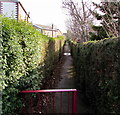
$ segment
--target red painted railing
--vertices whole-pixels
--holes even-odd
[[[32,115],[32,114],[37,113],[41,114],[43,113],[47,114],[45,113],[72,113],[74,115],[76,114],[76,96],[77,90],[75,89],[51,89],[49,90],[32,90],[24,91],[20,91],[20,93],[22,97],[22,102],[23,106],[21,110],[21,113],[24,114],[24,113]],[[57,94],[57,99],[56,97]],[[57,104],[56,102],[57,100]],[[64,107],[64,111],[63,109]]]

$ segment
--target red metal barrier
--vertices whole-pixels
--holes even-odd
[[[63,109],[63,108],[65,105],[65,103],[63,103],[64,98],[63,95],[66,96],[67,101],[66,99],[67,105],[65,114],[66,113],[72,113],[74,115],[76,114],[76,100],[77,94],[76,96],[77,90],[75,89],[52,89],[48,90],[32,90],[24,91],[20,91],[20,93],[22,96],[22,102],[23,106],[21,110],[21,113],[26,113],[32,115],[30,114],[37,113],[41,114],[44,113],[64,113]],[[55,95],[58,94],[59,94],[59,104],[57,106],[57,110],[59,107],[59,112],[55,110],[55,100],[56,102]],[[29,104],[29,108],[28,106]],[[65,94],[66,92],[66,95]],[[49,110],[50,109],[52,110]],[[70,111],[71,110],[73,111]]]

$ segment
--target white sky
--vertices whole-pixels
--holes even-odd
[[[25,8],[27,12],[30,12],[30,16],[33,23],[36,24],[46,25],[50,25],[54,24],[59,29],[63,32],[66,32],[65,21],[66,14],[65,16],[64,11],[64,9],[62,9],[62,0],[19,0],[22,4],[24,8]]]
[[[64,0],[19,0],[22,4],[24,8],[25,8],[27,12],[30,12],[30,16],[33,23],[36,24],[46,25],[50,25],[54,24],[59,29],[63,32],[66,32],[65,22],[67,15],[66,17],[65,12],[63,8],[62,7],[62,1]],[[99,0],[91,0],[95,2],[96,1],[101,1]]]

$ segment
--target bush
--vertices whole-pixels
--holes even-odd
[[[81,90],[79,91],[83,91],[85,95],[88,99],[91,104],[95,109],[97,112],[102,114],[105,113],[120,113],[120,75],[120,44],[120,38],[112,38],[110,39],[106,39],[98,41],[91,41],[81,44],[76,44],[72,42],[70,42],[72,54],[74,59],[74,63],[76,68],[77,78],[78,84],[78,88]]]
[[[21,106],[21,102],[19,94],[19,91],[24,90],[35,90],[39,89],[42,84],[42,80],[46,77],[46,72],[50,77],[50,72],[48,71],[52,71],[54,61],[59,58],[59,55],[57,55],[62,48],[64,43],[64,38],[62,39],[58,38],[54,39],[41,34],[33,28],[32,24],[30,24],[20,21],[22,22],[17,22],[16,20],[2,17],[0,17],[2,30],[2,38],[0,43],[1,47],[0,52],[1,57],[0,57],[2,72],[0,76],[1,79],[2,77],[2,84],[1,88],[2,94],[2,111],[4,115],[13,115],[17,114],[19,109]],[[52,61],[49,60],[53,59],[52,60]],[[46,68],[47,66],[48,70]],[[57,45],[60,44],[59,46]],[[57,46],[57,51],[56,49]]]

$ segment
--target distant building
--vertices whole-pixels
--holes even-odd
[[[37,25],[33,25],[37,30],[41,32],[41,33],[50,37],[55,37],[62,36],[62,32],[58,29],[54,28],[50,26],[41,25],[39,24],[35,24]]]
[[[30,17],[29,15],[26,11],[21,3],[17,0],[0,0],[0,14],[6,16],[7,17],[11,17],[15,19],[20,20],[29,21]]]
[[[23,20],[28,22],[29,20],[30,22],[30,17],[28,13],[26,11],[22,4],[17,0],[0,0],[0,14],[5,16],[7,17],[11,17],[17,20]],[[50,37],[54,37],[61,36],[62,34],[62,32],[58,29],[54,28],[54,30],[52,25],[52,27],[38,24],[34,25],[33,25],[36,29],[37,30],[41,32],[41,33]]]

